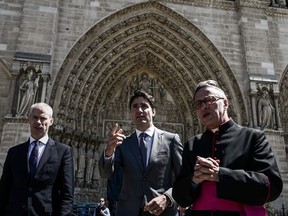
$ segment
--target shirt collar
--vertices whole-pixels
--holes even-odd
[[[148,130],[142,131],[141,131],[137,129],[136,130],[136,131],[137,136],[138,138],[141,133],[145,133],[149,136],[152,137],[154,133],[155,129],[155,127],[153,124],[152,126],[147,129]]]
[[[48,141],[49,138],[48,135],[45,135],[45,136],[39,139],[38,141],[39,141],[45,145]],[[30,137],[30,144],[34,141],[36,140],[31,136]]]

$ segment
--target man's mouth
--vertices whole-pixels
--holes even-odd
[[[144,116],[139,116],[136,118],[140,121],[146,121],[146,117]]]
[[[204,113],[202,116],[202,118],[204,118],[210,115],[210,113]]]
[[[44,127],[35,127],[36,130],[41,130],[42,132],[43,128]]]

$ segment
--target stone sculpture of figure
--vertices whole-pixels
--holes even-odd
[[[93,171],[94,159],[94,146],[96,145],[92,144],[88,144],[87,146],[86,161],[86,165],[85,178],[85,182],[87,186],[91,185]]]
[[[266,88],[263,88],[262,90],[262,94],[258,102],[259,123],[259,127],[260,125],[261,129],[268,128],[273,128],[274,120],[274,108],[271,103],[270,101],[268,92]]]
[[[71,145],[71,146],[73,149],[73,157],[74,169],[77,170],[78,170],[78,162],[77,164],[78,158],[78,141],[74,140],[72,140]]]
[[[130,84],[129,89],[130,87],[129,95],[127,95],[127,98],[129,98],[131,94],[135,93],[133,92],[137,90],[137,84],[138,86],[137,80],[137,76],[133,76],[131,81]]]
[[[76,177],[76,185],[80,187],[83,186],[85,167],[86,151],[86,143],[84,142],[80,142],[79,145],[78,151],[78,155],[77,168],[78,166]]]
[[[147,92],[148,94],[153,95],[152,93],[152,89],[151,89],[152,87],[151,82],[147,73],[143,73],[142,75],[142,79],[139,84],[139,88],[142,90]]]
[[[94,157],[93,172],[92,181],[93,187],[97,188],[96,187],[98,186],[98,182],[100,178],[100,172],[99,174],[98,164],[100,157],[101,150],[100,150],[99,146],[96,146],[94,150]]]
[[[35,102],[35,97],[37,92],[38,86],[39,76],[36,77],[34,81],[33,79],[33,75],[34,73],[32,69],[27,72],[27,77],[20,86],[19,89],[18,101],[17,108],[17,115],[15,116],[26,116],[28,113],[28,111],[33,103]]]
[[[159,79],[154,79],[156,80],[153,80],[154,87],[153,88],[153,93],[154,93],[153,95],[155,99],[155,101],[157,101],[162,105],[164,105],[165,95],[165,89],[163,85]]]
[[[271,6],[285,6],[285,0],[271,0]]]
[[[160,85],[160,89],[159,87],[160,95],[160,101],[161,105],[164,105],[166,97],[166,91],[164,86],[161,82]]]

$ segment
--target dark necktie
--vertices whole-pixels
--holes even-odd
[[[33,177],[34,177],[36,171],[38,158],[39,142],[40,141],[37,140],[33,141],[34,145],[34,146],[32,150],[30,155],[29,162],[30,176]]]
[[[140,139],[140,150],[142,162],[144,168],[146,167],[147,153],[147,144],[145,139],[147,135],[146,133],[142,133],[139,135]]]

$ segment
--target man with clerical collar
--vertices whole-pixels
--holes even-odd
[[[273,153],[270,145],[263,132],[255,129],[243,127],[235,123],[228,115],[227,111],[229,104],[228,100],[223,90],[219,88],[217,83],[211,79],[198,84],[194,96],[194,106],[198,118],[207,130],[202,134],[195,135],[185,143],[183,153],[183,161],[180,173],[177,177],[173,187],[173,197],[179,205],[183,207],[192,206],[192,210],[191,215],[200,216],[265,216],[266,212],[263,205],[278,198],[282,190],[283,185],[279,170]]]

